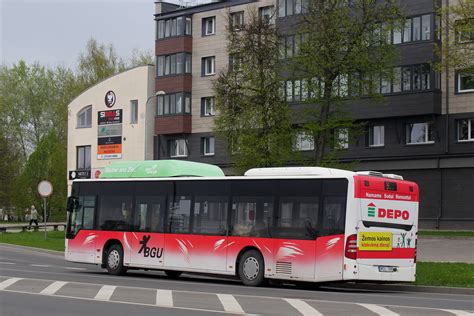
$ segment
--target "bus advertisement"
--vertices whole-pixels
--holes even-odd
[[[123,274],[129,269],[163,270],[169,277],[177,277],[183,272],[218,274],[236,276],[246,285],[257,286],[269,279],[275,279],[299,282],[358,281],[408,282],[415,280],[419,190],[415,183],[403,180],[400,176],[369,172],[358,172],[316,167],[296,167],[251,169],[242,176],[227,176],[216,166],[180,161],[163,160],[112,164],[102,172],[100,179],[75,180],[68,201],[68,218],[65,257],[68,261],[100,265],[113,275]]]

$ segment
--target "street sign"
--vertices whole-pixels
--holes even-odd
[[[52,184],[48,181],[41,181],[38,185],[38,192],[43,198],[48,197],[52,194],[53,190]]]

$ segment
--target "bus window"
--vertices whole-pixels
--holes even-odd
[[[321,232],[323,236],[326,235],[343,234],[345,226],[346,200],[346,196],[329,196],[324,197],[323,208],[322,230]]]
[[[232,206],[233,222],[233,228],[232,235],[235,236],[264,237],[269,237],[269,230],[272,226],[273,210],[274,205],[273,201],[273,197],[234,197]]]
[[[226,235],[227,218],[228,200],[228,196],[195,196],[194,205],[193,233],[211,235]]]
[[[71,237],[75,236],[79,230],[84,229],[93,229],[94,227],[95,200],[95,196],[78,196],[77,199],[77,203],[72,211],[69,216],[71,216],[68,232],[68,236]]]
[[[85,197],[80,197],[80,202],[83,206],[83,228],[86,229],[93,229],[94,227],[95,202],[95,196],[83,196]]]
[[[136,198],[136,213],[134,226],[134,230],[145,232],[164,232],[164,215],[165,197],[153,196],[141,196]]]
[[[281,197],[280,199],[279,216],[276,217],[276,226],[272,235],[278,238],[303,239],[314,239],[317,235],[319,203],[319,197]]]
[[[174,202],[171,195],[169,198],[169,216],[168,214],[169,232],[172,233],[190,233],[191,206],[191,196],[176,196]]]
[[[100,200],[99,223],[99,228],[102,230],[121,230],[125,231],[130,230],[131,226],[133,222],[132,205],[132,196],[101,196]]]

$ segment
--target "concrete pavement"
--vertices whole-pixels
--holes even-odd
[[[152,313],[166,315],[188,315],[241,314],[246,313],[266,315],[401,315],[470,315],[474,309],[474,296],[432,293],[396,292],[371,290],[344,289],[335,287],[322,287],[316,290],[301,290],[289,285],[254,288],[242,286],[238,281],[201,276],[185,275],[177,280],[170,280],[160,272],[131,271],[127,276],[119,277],[109,275],[96,266],[75,264],[64,261],[61,255],[46,253],[10,246],[0,245],[0,315],[56,315],[65,314],[72,315],[113,313],[117,315],[147,315]]]
[[[474,263],[474,237],[439,237],[423,236],[418,238],[417,253],[419,261],[432,262],[457,262]]]

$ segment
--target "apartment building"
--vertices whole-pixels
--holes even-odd
[[[342,161],[357,162],[355,170],[374,170],[398,174],[419,183],[421,195],[420,208],[420,226],[426,228],[474,228],[474,138],[474,74],[460,70],[447,77],[434,71],[432,65],[437,59],[433,46],[440,38],[437,31],[439,23],[435,9],[444,2],[436,0],[421,0],[417,1],[401,0],[401,5],[407,17],[405,28],[399,31],[392,31],[390,41],[400,49],[401,61],[394,68],[395,78],[389,82],[380,82],[380,90],[385,97],[377,104],[367,99],[360,99],[349,104],[353,118],[367,123],[366,134],[347,142],[342,153]],[[220,70],[228,66],[229,58],[226,52],[226,27],[228,23],[228,12],[239,23],[245,23],[249,10],[258,10],[259,14],[275,17],[277,28],[287,39],[286,57],[290,59],[294,51],[294,41],[295,25],[302,11],[302,0],[227,0],[190,7],[184,7],[162,2],[156,2],[156,70],[155,91],[165,91],[165,95],[157,96],[155,124],[154,159],[177,158],[216,164],[224,168],[231,167],[227,146],[213,135],[214,95],[212,84]],[[287,81],[286,94],[289,106],[297,106],[303,94],[301,81]],[[310,152],[315,149],[311,142],[302,138],[296,142],[299,149]]]

